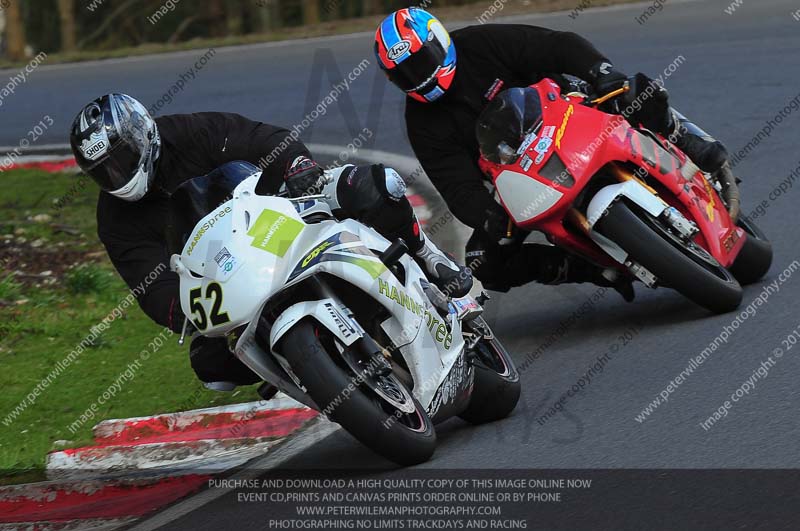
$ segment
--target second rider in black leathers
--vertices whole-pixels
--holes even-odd
[[[379,63],[391,81],[407,94],[405,118],[410,143],[423,168],[456,217],[475,231],[467,244],[466,262],[487,288],[503,291],[533,281],[551,284],[566,282],[593,282],[604,285],[610,284],[599,268],[554,246],[538,244],[525,244],[519,239],[512,245],[499,245],[507,234],[508,216],[487,187],[488,182],[477,165],[480,155],[475,123],[488,102],[502,90],[514,87],[526,87],[548,76],[567,85],[563,74],[571,75],[590,83],[597,94],[606,94],[623,86],[629,78],[614,68],[610,61],[587,40],[574,33],[516,24],[489,24],[462,28],[449,34],[434,16],[418,7],[396,11],[385,19],[376,32],[375,50]],[[724,164],[727,154],[723,146],[668,107],[666,90],[640,74],[635,78],[637,90],[628,97],[633,98],[647,90],[654,92],[644,112],[634,118],[670,138],[704,171],[714,172]],[[630,282],[612,283],[628,300],[633,296]]]

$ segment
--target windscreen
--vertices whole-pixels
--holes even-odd
[[[169,254],[180,254],[185,244],[199,221],[208,214],[230,199],[236,186],[252,175],[261,171],[251,163],[240,161],[235,161],[223,165],[208,174],[190,179],[181,184],[172,194],[170,202],[170,216],[167,237]]]
[[[530,133],[535,131],[542,123],[542,106],[538,92],[532,88],[513,88],[502,92],[491,101],[479,117],[476,129],[477,136],[482,156],[491,162],[503,164],[512,164],[522,155],[517,152],[525,137]]]

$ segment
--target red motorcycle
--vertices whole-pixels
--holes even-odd
[[[563,95],[559,86],[547,78],[531,87],[508,89],[491,101],[479,119],[477,130],[481,153],[480,166],[493,182],[500,200],[510,216],[509,238],[514,224],[525,231],[541,231],[550,242],[605,268],[607,276],[631,275],[649,287],[668,286],[710,311],[722,313],[736,309],[742,301],[742,285],[757,281],[768,271],[772,260],[772,247],[764,235],[751,221],[739,216],[739,190],[728,164],[714,175],[704,174],[687,156],[665,138],[646,129],[633,126],[622,116],[602,112],[596,107],[626,91],[627,87],[597,99],[575,92]]]

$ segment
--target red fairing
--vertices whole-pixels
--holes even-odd
[[[552,243],[572,250],[602,265],[619,266],[585,234],[564,223],[568,214],[579,195],[602,168],[612,163],[629,164],[647,171],[659,183],[652,185],[660,198],[696,223],[701,230],[695,240],[727,268],[731,265],[744,244],[746,233],[734,224],[717,192],[708,184],[701,171],[679,150],[658,136],[657,141],[633,128],[622,116],[607,114],[585,104],[585,99],[580,95],[562,96],[559,87],[548,79],[531,86],[538,91],[542,104],[542,123],[535,138],[531,139],[516,162],[507,165],[491,162],[481,157],[479,167],[495,182],[506,171],[526,176],[557,192],[558,199],[553,204],[539,205],[532,201],[532,208],[516,212],[501,196],[500,200],[519,227],[529,231],[536,230],[545,233]]]

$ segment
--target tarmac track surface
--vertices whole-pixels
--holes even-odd
[[[800,184],[778,188],[800,164],[799,137],[800,113],[795,108],[735,169],[743,179],[744,212],[765,201],[758,223],[774,243],[776,260],[766,280],[745,289],[743,308],[760,295],[766,284],[777,281],[778,290],[737,324],[726,343],[701,365],[642,423],[634,419],[702,350],[736,320],[738,313],[713,316],[668,290],[651,291],[639,286],[635,303],[627,304],[610,290],[574,321],[569,317],[598,291],[594,286],[528,286],[494,298],[488,305],[494,328],[521,366],[555,332],[557,337],[522,371],[523,397],[515,414],[503,422],[476,428],[454,419],[438,427],[439,447],[433,460],[419,468],[796,468],[800,463],[798,447],[797,386],[800,346],[788,350],[763,379],[708,431],[699,426],[750,377],[800,324],[796,303],[800,290],[800,274],[778,276],[800,256],[793,206]],[[732,153],[742,148],[800,92],[800,22],[791,15],[799,6],[787,0],[745,2],[730,16],[726,0],[704,2],[668,2],[642,25],[635,21],[651,3],[584,12],[574,19],[566,15],[518,17],[514,20],[575,31],[585,35],[627,72],[643,71],[657,77],[681,55],[684,59],[666,81],[674,105],[726,143]],[[367,126],[374,133],[370,147],[410,156],[403,125],[401,96],[376,72],[368,33],[287,44],[220,49],[161,113],[226,110],[289,126],[300,122],[336,82],[366,58],[371,64],[346,93],[302,134],[305,141],[341,145]],[[88,99],[112,90],[125,91],[151,105],[204,52],[196,51],[164,56],[40,68],[0,109],[3,122],[0,144],[13,145],[47,113],[56,123],[40,142],[63,143],[73,115]],[[284,463],[285,467],[334,468],[370,468],[382,475],[398,474],[391,464],[365,450],[340,429]],[[246,529],[264,526],[264,506],[239,503],[231,495],[221,497],[166,525],[164,529]],[[580,392],[566,401],[563,411],[542,422],[541,416],[607,351],[614,355]]]

